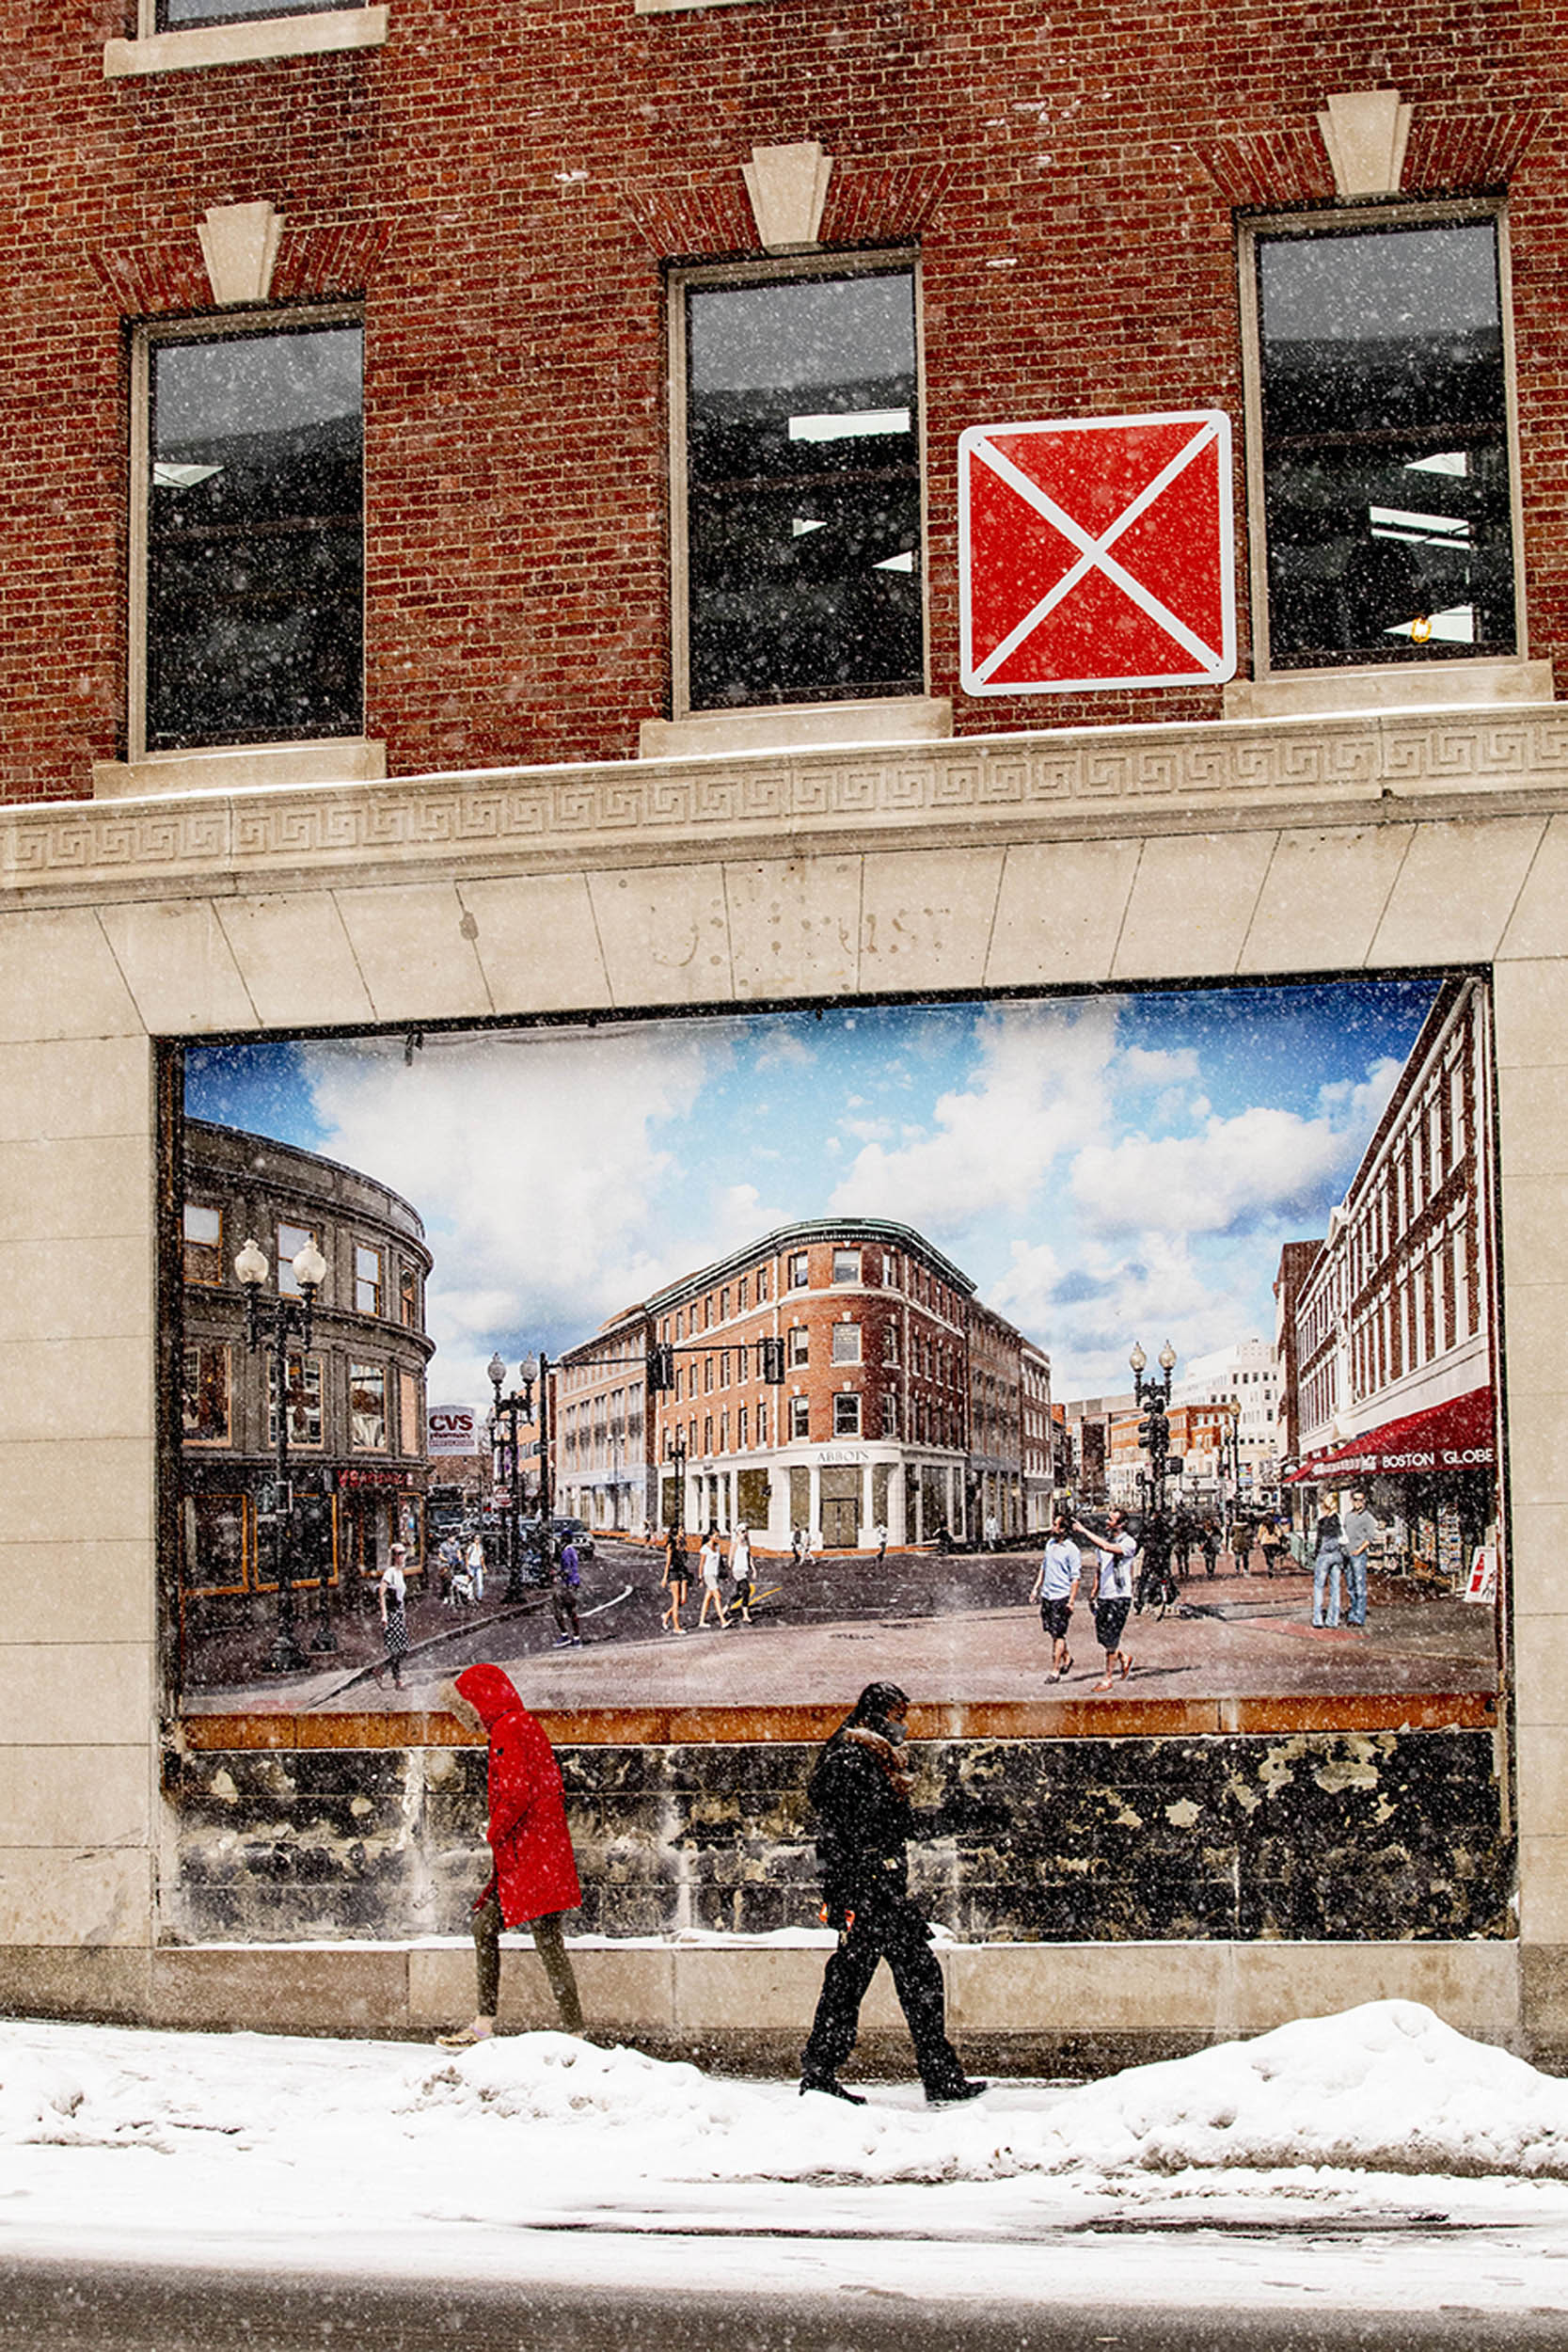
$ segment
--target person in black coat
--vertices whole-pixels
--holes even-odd
[[[816,1848],[821,1869],[825,1919],[839,1931],[839,1944],[828,1961],[812,2031],[802,2057],[801,2093],[815,2090],[854,2104],[865,2104],[837,2078],[857,2040],[861,2004],[880,1960],[889,1962],[928,2102],[938,2104],[974,2098],[987,2084],[969,2079],[944,2030],[944,1989],[940,1967],[930,1948],[928,1924],[908,1893],[907,1839],[917,1824],[910,1804],[911,1779],[899,1756],[907,1736],[908,1697],[895,1685],[874,1682],[863,1692],[850,1714],[822,1750],[807,1789],[817,1819]]]

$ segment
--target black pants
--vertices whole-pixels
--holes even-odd
[[[887,1960],[911,2035],[920,2077],[927,2091],[939,2093],[963,2078],[963,2066],[944,2031],[944,1989],[941,1970],[927,1940],[926,1923],[915,1904],[905,1898],[857,1910],[853,1924],[828,1961],[811,2035],[801,2058],[805,2074],[834,2075],[848,2058],[857,2041],[861,2005],[880,1960]]]
[[[562,1913],[545,1914],[529,1923],[534,1944],[542,1959],[565,2032],[580,2032],[583,2021],[575,1976],[564,1944]],[[501,1915],[498,1899],[492,1893],[472,1915],[478,1976],[478,2013],[493,2018],[499,2010]]]

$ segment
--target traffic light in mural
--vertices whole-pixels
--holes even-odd
[[[764,1337],[760,1343],[760,1361],[761,1378],[765,1383],[777,1386],[782,1385],[784,1378],[784,1345],[781,1337]]]
[[[671,1345],[661,1343],[649,1350],[646,1360],[646,1384],[650,1393],[667,1393],[673,1391],[674,1387],[673,1349]]]

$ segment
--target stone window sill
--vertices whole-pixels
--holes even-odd
[[[952,703],[948,699],[911,696],[871,701],[756,707],[699,713],[675,721],[644,721],[641,723],[639,755],[643,758],[680,758],[696,755],[944,740],[953,735]]]
[[[309,743],[262,744],[150,755],[135,761],[93,763],[93,797],[100,800],[230,790],[267,787],[340,786],[376,782],[387,776],[385,742],[362,738],[327,739]]]
[[[267,18],[183,28],[134,39],[110,40],[104,44],[103,72],[110,78],[194,70],[234,63],[372,48],[385,43],[389,33],[388,6],[349,6],[321,13]]]
[[[1538,660],[1458,660],[1375,668],[1344,668],[1276,673],[1261,680],[1235,680],[1224,688],[1223,715],[1227,720],[1251,721],[1280,717],[1364,714],[1384,711],[1544,703],[1554,699],[1552,664]]]

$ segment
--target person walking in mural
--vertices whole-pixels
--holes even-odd
[[[394,1689],[403,1689],[402,1668],[409,1647],[406,1615],[405,1546],[398,1542],[390,1547],[388,1562],[378,1581],[378,1606],[382,1624],[385,1655],[383,1663],[375,1668],[375,1681],[380,1688],[385,1671],[389,1670]]]
[[[690,1580],[689,1564],[682,1531],[672,1526],[666,1537],[664,1567],[659,1585],[670,1593],[670,1601],[659,1622],[673,1634],[682,1634],[686,1629],[681,1622],[681,1612],[689,1596]]]
[[[732,1544],[730,1565],[734,1584],[734,1607],[743,1623],[752,1624],[751,1605],[754,1593],[754,1583],[749,1529],[742,1523],[736,1527]]]
[[[439,1595],[443,1604],[451,1605],[451,1594],[452,1581],[462,1565],[461,1548],[455,1536],[449,1534],[441,1543],[437,1555]]]
[[[1325,1509],[1318,1518],[1313,1570],[1314,1581],[1312,1625],[1317,1628],[1337,1628],[1340,1621],[1342,1572],[1349,1566],[1338,1513]]]
[[[1072,1667],[1068,1640],[1072,1611],[1077,1598],[1082,1574],[1082,1554],[1071,1537],[1072,1521],[1067,1513],[1057,1513],[1044,1549],[1040,1569],[1030,1593],[1030,1601],[1039,1601],[1042,1625],[1053,1644],[1053,1668],[1047,1679],[1058,1682]]]
[[[698,1630],[708,1621],[710,1605],[721,1629],[728,1626],[721,1581],[724,1563],[718,1529],[711,1527],[701,1550],[699,1562],[703,1591],[698,1624]]]
[[[440,1688],[442,1705],[487,1740],[487,1838],[492,1853],[492,1872],[472,1908],[479,1998],[472,2024],[438,2039],[443,2047],[464,2047],[489,2039],[495,2031],[499,2011],[501,1931],[528,1924],[544,1964],[564,2031],[580,2034],[583,2021],[578,1992],[562,1931],[562,1915],[581,1903],[581,1893],[566,1820],[562,1775],[542,1726],[522,1706],[511,1678],[495,1664],[478,1662]]]
[[[1093,1687],[1101,1692],[1112,1689],[1117,1667],[1123,1680],[1131,1674],[1132,1660],[1120,1646],[1132,1598],[1132,1561],[1138,1547],[1126,1526],[1125,1515],[1114,1506],[1108,1514],[1107,1532],[1103,1536],[1078,1523],[1071,1532],[1095,1549],[1096,1579],[1093,1605],[1097,1639],[1105,1654],[1105,1677]]]
[[[1380,1524],[1368,1508],[1366,1493],[1360,1488],[1351,1491],[1351,1509],[1342,1522],[1342,1537],[1346,1554],[1346,1622],[1353,1627],[1365,1627],[1368,1604],[1368,1578],[1370,1545],[1380,1533]]]
[[[554,1554],[551,1574],[551,1606],[558,1630],[554,1646],[582,1646],[578,1597],[581,1581],[578,1552],[569,1535]]]
[[[879,1521],[874,1530],[874,1538],[877,1548],[877,1565],[881,1567],[885,1563],[889,1540],[889,1530],[885,1522]]]
[[[816,1819],[816,1850],[822,1876],[823,1920],[838,1931],[838,1947],[829,1957],[812,2029],[802,2056],[800,2092],[817,2091],[857,2106],[866,2102],[838,2079],[857,2040],[861,2004],[880,1961],[887,1960],[914,2047],[917,2066],[928,2103],[939,2105],[972,2099],[987,2090],[986,2082],[969,2078],[945,2031],[944,1986],[930,1943],[928,1923],[908,1893],[907,1840],[916,1825],[910,1804],[912,1778],[903,1763],[910,1699],[896,1685],[877,1681],[864,1688],[850,1713],[822,1749],[807,1787]]]
[[[481,1534],[476,1530],[470,1539],[464,1558],[475,1602],[482,1602],[484,1595],[485,1565],[484,1546]]]

